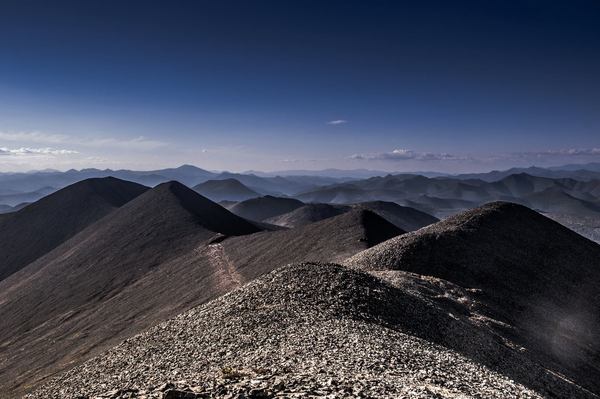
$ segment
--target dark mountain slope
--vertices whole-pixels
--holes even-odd
[[[600,203],[596,203],[573,197],[557,187],[552,187],[540,192],[537,192],[523,197],[523,201],[532,208],[546,212],[569,214],[581,216],[594,216],[600,219]]]
[[[225,179],[223,180],[209,180],[193,187],[195,191],[215,202],[224,201],[241,201],[261,196],[260,194],[247,187],[236,179]]]
[[[342,204],[353,203],[373,199],[373,193],[369,193],[366,191],[349,183],[345,183],[337,185],[328,186],[296,195],[295,197],[304,202],[321,203],[338,203]]]
[[[44,198],[16,212],[6,215],[0,219],[0,281],[51,250],[91,224],[146,191],[146,187],[133,183],[109,177],[100,179],[88,179],[67,187]]]
[[[266,219],[265,222],[285,227],[293,228],[309,224],[348,212],[351,208],[349,206],[325,204],[307,204],[303,206],[285,214]]]
[[[401,270],[444,279],[474,292],[482,305],[481,312],[488,320],[489,326],[501,336],[509,338],[532,353],[534,357],[548,368],[564,374],[569,379],[599,394],[600,390],[600,246],[553,221],[523,206],[509,203],[491,203],[411,233],[395,238],[356,255],[346,262],[351,266],[368,270]]]
[[[412,231],[438,221],[438,219],[426,213],[413,208],[401,206],[395,203],[382,201],[374,201],[348,205],[324,204],[308,204],[288,213],[264,220],[265,222],[281,226],[292,228],[302,226],[332,217],[356,209],[360,209],[369,210],[377,214],[404,231]]]
[[[257,231],[254,226],[183,186],[176,184],[165,184],[149,191],[82,232],[41,259],[0,283],[0,317],[7,321],[0,329],[0,359],[0,389],[9,392],[24,392],[57,372],[71,367],[128,337],[167,318],[228,292],[246,282],[287,263],[301,259],[324,260],[340,260],[403,232],[369,211],[355,211],[298,229],[256,233],[237,237],[233,235]],[[21,348],[27,348],[28,356],[22,357]]]
[[[364,210],[356,210],[337,216],[294,229],[260,233],[242,237],[234,237],[223,242],[222,246],[229,260],[234,264],[247,281],[263,273],[285,264],[303,261],[340,261],[353,254],[404,232],[374,213]]]
[[[229,210],[233,213],[249,220],[260,221],[292,211],[304,205],[302,202],[295,199],[267,196],[250,199],[229,207]]]
[[[353,205],[354,208],[363,209],[367,209],[376,213],[393,224],[397,227],[405,231],[412,231],[417,230],[423,227],[439,221],[437,218],[429,214],[418,210],[414,208],[402,206],[392,202],[380,201],[372,201],[370,202],[365,202]]]
[[[242,288],[202,306],[195,308],[126,341],[98,357],[52,381],[35,392],[30,398],[77,397],[96,397],[114,390],[129,388],[128,397],[204,397],[323,397],[424,398],[530,398],[555,397],[590,398],[594,396],[572,383],[562,379],[529,359],[527,355],[503,342],[487,329],[476,326],[467,316],[455,311],[460,305],[448,296],[444,302],[436,297],[444,291],[458,293],[458,289],[447,282],[424,279],[404,273],[388,282],[365,273],[330,264],[299,264],[281,268],[250,283]],[[159,387],[166,383],[181,390],[163,394]]]
[[[215,294],[211,277],[214,271],[199,264],[177,276],[168,261],[205,245],[214,239],[259,231],[256,227],[179,183],[172,182],[162,184],[146,192],[87,228],[57,248],[0,283],[0,317],[3,321],[0,330],[0,391],[10,392],[14,388],[23,389],[47,375],[76,363],[134,333],[189,307],[186,303],[206,295]],[[27,356],[22,356],[22,348],[27,348]]]

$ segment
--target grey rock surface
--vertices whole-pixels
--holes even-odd
[[[531,361],[517,348],[513,348],[486,328],[470,321],[468,292],[443,281],[429,280],[416,275],[392,271],[377,276],[332,264],[305,263],[283,267],[209,303],[197,307],[125,341],[121,344],[52,380],[35,391],[27,398],[176,398],[223,397],[227,398],[304,397],[449,398],[500,398],[595,397],[590,393]],[[440,292],[452,292],[444,301],[439,298]]]

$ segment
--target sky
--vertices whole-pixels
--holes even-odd
[[[427,1],[150,1],[61,1],[3,0],[0,4],[0,172],[51,168],[62,170],[72,168],[153,169],[190,163],[209,170],[372,169],[401,172],[413,171],[471,172],[531,165],[543,166],[600,161],[600,1]]]

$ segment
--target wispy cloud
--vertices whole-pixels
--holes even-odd
[[[54,144],[63,143],[69,140],[69,136],[65,135],[55,134],[49,134],[36,131],[14,132],[10,132],[0,131],[0,140],[23,142],[44,143],[52,143]]]
[[[394,149],[393,151],[389,152],[362,154],[354,154],[349,157],[350,159],[361,160],[371,160],[394,161],[405,161],[409,160],[428,161],[449,161],[468,160],[472,158],[468,157],[445,153],[419,152],[406,149]]]
[[[327,122],[328,125],[340,125],[348,123],[348,121],[343,119],[340,119],[336,120],[332,120]]]
[[[77,137],[60,134],[51,134],[35,131],[30,132],[0,132],[0,140],[27,143],[50,144],[65,144],[88,147],[101,148],[112,148],[146,150],[152,150],[166,145],[166,143],[161,141],[149,139],[143,136],[139,136],[131,138],[99,137]]]
[[[549,150],[536,152],[522,153],[523,154],[532,155],[540,157],[555,156],[595,156],[600,155],[600,148],[569,148],[567,149]]]
[[[76,151],[64,149],[57,149],[48,147],[46,148],[35,148],[23,147],[14,149],[10,149],[5,147],[0,147],[0,156],[10,156],[39,155],[65,155],[78,154],[78,152]]]

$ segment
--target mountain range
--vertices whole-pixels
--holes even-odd
[[[600,245],[549,218],[584,218],[597,223],[599,181],[512,174],[495,181],[401,174],[340,181],[276,178],[230,176],[195,182],[201,172],[186,166],[180,171],[190,184],[169,180],[151,187],[114,177],[92,177],[67,185],[18,210],[0,216],[0,397],[160,398],[316,396],[345,397],[516,397],[597,397],[600,393],[600,301]],[[290,195],[267,193],[255,187],[264,178],[271,189],[283,179],[308,189]]]
[[[388,171],[352,170],[348,171],[329,169],[319,171],[303,170],[299,171],[261,172],[252,171],[240,173],[208,171],[191,165],[183,165],[179,167],[148,171],[83,169],[78,171],[73,169],[63,172],[52,170],[36,171],[24,173],[0,173],[0,205],[15,206],[24,203],[32,202],[56,190],[85,179],[110,176],[152,187],[158,184],[173,180],[178,181],[190,187],[212,180],[235,179],[250,189],[263,195],[292,196],[312,191],[325,186],[389,175]],[[491,183],[512,175],[525,173],[532,176],[556,179],[572,179],[580,181],[600,180],[600,168],[597,164],[592,163],[580,165],[567,165],[563,167],[541,168],[537,167],[521,168],[514,168],[504,171],[494,171],[485,173],[452,175],[434,172],[416,172],[410,174],[431,178],[443,178],[453,180],[480,180]]]
[[[222,397],[228,395],[252,397],[298,396],[431,397],[562,397],[595,398],[600,392],[598,377],[600,293],[599,245],[522,205],[498,201],[457,215],[407,234],[371,211],[357,208],[299,228],[263,232],[224,210],[203,211],[218,206],[181,185],[169,183],[148,191],[100,220],[93,230],[116,229],[120,222],[142,212],[144,221],[160,202],[170,210],[148,237],[148,223],[109,244],[103,238],[98,245],[119,249],[126,262],[98,263],[101,273],[92,273],[96,260],[77,273],[81,260],[71,263],[68,258],[86,256],[79,239],[30,266],[0,283],[3,320],[10,320],[1,341],[14,344],[1,348],[12,367],[3,369],[3,389],[32,393],[27,397]],[[126,248],[115,243],[129,241],[136,256],[128,259]],[[155,260],[148,266],[127,267],[141,258]],[[160,251],[151,258],[134,247]],[[221,218],[229,219],[230,231],[222,231]],[[28,359],[18,355],[22,347],[28,348]],[[199,235],[187,246],[188,234]],[[167,243],[151,242],[160,235]],[[32,294],[32,286],[44,288]]]

